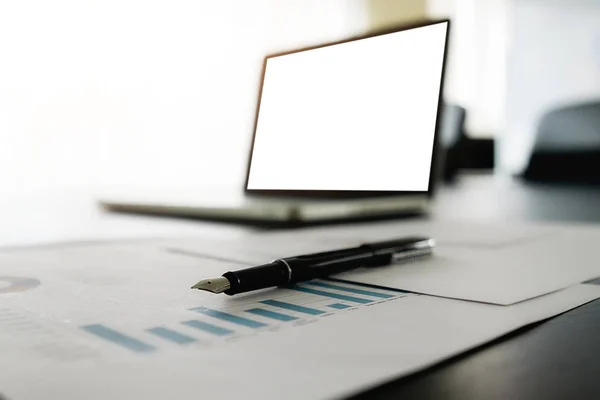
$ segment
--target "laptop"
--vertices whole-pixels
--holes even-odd
[[[436,177],[436,161],[450,20],[436,20],[311,47],[265,56],[252,142],[250,147],[245,185],[241,190],[227,194],[211,191],[194,192],[187,190],[148,194],[142,193],[104,197],[100,203],[111,211],[159,214],[238,222],[296,224],[420,214],[427,212],[432,200]]]

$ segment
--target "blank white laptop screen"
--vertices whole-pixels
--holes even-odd
[[[267,58],[247,184],[248,190],[373,191],[428,191],[448,25],[442,23],[336,44],[299,52]]]

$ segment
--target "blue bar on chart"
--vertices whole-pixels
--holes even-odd
[[[109,328],[100,324],[93,324],[84,326],[80,328],[98,337],[132,351],[141,353],[154,351],[156,348],[139,340]]]
[[[251,328],[260,328],[268,326],[267,324],[249,319],[223,312],[202,307],[189,309],[202,314],[208,316],[239,325],[244,326]]]
[[[146,331],[163,339],[179,344],[183,345],[191,343],[198,341],[194,338],[173,330],[167,328],[161,327],[154,327],[146,330]]]
[[[233,331],[228,329],[217,326],[203,321],[195,320],[191,320],[189,321],[183,321],[182,324],[192,328],[200,330],[207,333],[219,336],[223,336],[228,335],[233,333]]]
[[[390,298],[395,297],[395,295],[367,290],[342,286],[328,283],[320,282],[305,282],[304,285],[310,285],[325,288],[333,289],[341,291],[369,296],[381,298]]]
[[[287,289],[323,296],[333,298],[340,300],[359,303],[364,304],[371,303],[372,300],[351,296],[335,293],[324,291],[303,287],[295,286],[297,287],[290,287]]]
[[[328,307],[341,310],[342,309],[350,308],[351,306],[345,304],[339,303],[336,303],[328,305]]]
[[[260,302],[271,306],[294,311],[310,315],[318,315],[323,314],[326,312],[316,309],[310,308],[289,303],[279,301],[275,300],[265,300]]]
[[[263,309],[257,308],[253,308],[255,309],[250,309],[245,311],[253,314],[276,320],[283,321],[290,321],[298,319],[298,318],[288,315]]]

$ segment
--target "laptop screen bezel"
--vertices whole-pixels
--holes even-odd
[[[260,79],[253,132],[250,148],[244,190],[245,194],[252,196],[273,196],[278,197],[344,199],[353,198],[364,198],[398,196],[406,196],[425,195],[429,197],[433,197],[437,176],[437,163],[440,162],[438,155],[440,148],[440,136],[441,116],[443,109],[443,98],[447,56],[450,31],[450,19],[435,19],[403,25],[341,40],[267,55],[264,59]],[[267,63],[270,58],[282,56],[350,42],[429,26],[446,23],[446,33],[438,99],[434,137],[428,187],[427,191],[382,191],[340,190],[292,190],[270,189],[248,189],[253,152],[254,148]]]

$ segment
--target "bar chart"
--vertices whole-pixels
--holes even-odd
[[[321,280],[315,280],[290,287],[279,289],[267,298],[256,298],[220,308],[203,305],[187,309],[192,317],[167,326],[163,325],[149,326],[134,332],[123,332],[117,327],[99,323],[84,325],[79,328],[105,343],[132,353],[149,353],[158,351],[165,345],[185,346],[197,343],[210,343],[227,337],[238,337],[283,326],[300,326],[310,320],[316,322],[321,317],[343,312],[347,312],[358,308],[407,296],[406,292],[366,287],[361,285]]]

